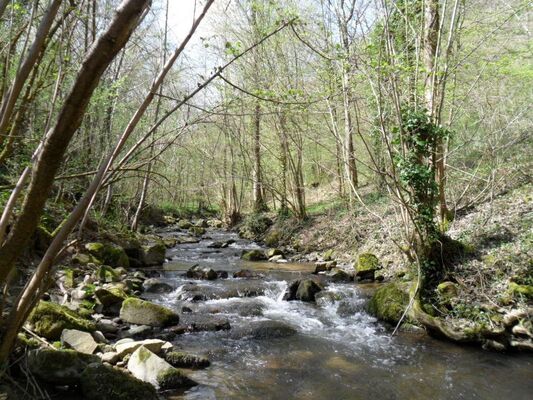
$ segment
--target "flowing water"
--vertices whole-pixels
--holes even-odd
[[[172,260],[164,266],[163,276],[177,288],[174,292],[158,296],[153,300],[180,311],[185,304],[196,313],[208,314],[208,318],[227,318],[233,329],[226,331],[181,334],[175,342],[176,347],[208,356],[213,364],[206,370],[194,371],[191,375],[200,385],[172,399],[322,399],[529,399],[533,398],[533,357],[528,355],[502,355],[439,341],[424,336],[404,333],[391,338],[389,331],[364,311],[364,306],[373,287],[364,285],[352,284],[333,284],[326,289],[331,295],[321,297],[317,304],[282,301],[288,282],[310,275],[315,266],[307,264],[246,263],[239,258],[242,249],[260,248],[257,244],[242,240],[232,233],[210,230],[209,237],[197,243],[178,245],[166,255]],[[230,272],[230,278],[211,281],[194,281],[196,291],[211,293],[233,293],[222,299],[191,302],[190,281],[182,274],[194,264]],[[290,337],[258,339],[236,338],[231,332],[263,320],[281,321],[296,329],[297,333]],[[244,268],[263,274],[259,279],[231,279],[233,272]],[[233,239],[235,243],[224,249],[213,249],[208,247],[213,241]],[[252,287],[262,295],[254,297],[239,297]],[[176,237],[180,233],[166,233]]]

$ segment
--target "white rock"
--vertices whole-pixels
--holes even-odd
[[[108,353],[103,353],[100,357],[102,361],[103,362],[107,362],[111,364],[116,364],[120,359],[119,354],[116,352],[106,352]]]
[[[90,333],[72,329],[64,329],[61,335],[61,343],[65,346],[73,349],[79,352],[87,354],[93,354],[98,347],[98,343],[94,339]]]
[[[141,346],[132,354],[128,362],[127,367],[134,377],[143,381],[151,384],[157,388],[159,387],[158,379],[157,378],[159,374],[173,368],[170,364],[143,346]]]

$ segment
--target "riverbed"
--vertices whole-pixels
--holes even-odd
[[[258,244],[238,238],[233,232],[209,231],[198,243],[179,244],[167,252],[168,261],[160,273],[175,288],[174,292],[150,297],[154,301],[181,312],[186,311],[229,321],[232,329],[179,335],[173,344],[178,348],[207,356],[212,362],[210,367],[190,374],[200,385],[184,393],[172,395],[170,399],[304,399],[309,400],[350,399],[530,399],[533,393],[533,356],[524,354],[500,354],[440,341],[422,334],[402,333],[392,337],[390,330],[365,311],[365,305],[374,286],[351,283],[333,283],[326,288],[328,295],[320,297],[316,304],[282,300],[289,283],[307,276],[315,269],[313,264],[293,263],[244,262],[239,258],[243,249],[262,248]],[[264,338],[235,337],[231,332],[261,321],[278,321],[296,330],[296,334],[288,337]],[[228,272],[229,278],[208,281],[192,280],[184,276],[185,271],[195,264]],[[233,278],[232,273],[246,268],[260,275],[253,278]],[[195,293],[236,293],[232,296],[193,298],[191,284]],[[226,248],[210,248],[214,241],[235,241]],[[165,232],[166,236],[181,237],[181,232]]]

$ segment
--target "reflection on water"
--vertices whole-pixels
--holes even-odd
[[[322,296],[316,304],[283,301],[282,296],[289,282],[313,271],[313,265],[294,264],[244,263],[239,260],[241,249],[258,247],[225,232],[208,232],[212,239],[178,246],[167,254],[173,259],[165,267],[165,275],[178,288],[175,292],[161,296],[155,300],[179,310],[185,303],[199,313],[217,313],[228,319],[234,328],[264,319],[284,322],[299,332],[292,337],[266,340],[232,339],[228,332],[195,333],[180,336],[174,344],[179,348],[207,355],[212,361],[212,366],[205,370],[192,372],[191,377],[202,384],[183,394],[175,394],[171,399],[306,399],[347,399],[530,399],[533,393],[533,357],[526,355],[503,355],[455,345],[412,334],[404,334],[391,338],[389,332],[363,309],[367,292],[362,286],[351,284],[335,284],[328,287],[328,296]],[[245,286],[261,289],[261,296],[216,298],[204,302],[188,303],[182,292],[190,280],[182,278],[181,273],[196,263],[218,270],[234,271],[245,268],[263,272],[262,279],[230,279],[196,283],[200,290],[219,293],[238,293]],[[229,239],[237,241],[226,249],[211,249],[207,247],[212,241]]]

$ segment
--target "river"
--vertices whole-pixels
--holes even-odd
[[[391,337],[390,330],[366,313],[364,307],[373,286],[357,284],[332,284],[326,289],[330,294],[320,298],[317,304],[282,300],[288,283],[309,275],[315,268],[309,264],[277,264],[265,262],[246,262],[239,259],[242,249],[261,248],[257,244],[238,238],[236,234],[222,231],[211,231],[198,243],[180,244],[166,253],[169,260],[161,273],[175,288],[175,292],[155,296],[150,299],[182,312],[185,305],[196,315],[227,319],[232,330],[181,334],[174,343],[175,347],[207,356],[213,362],[209,368],[192,372],[190,376],[201,385],[170,399],[280,399],[324,400],[335,399],[488,399],[533,399],[533,356],[524,354],[499,354],[436,340],[420,334],[404,333]],[[279,321],[297,330],[295,335],[288,337],[255,339],[236,337],[231,333],[260,321]],[[184,272],[195,264],[229,272],[229,278],[210,281],[195,281],[184,277]],[[255,279],[232,278],[232,272],[247,268],[263,275]],[[197,293],[226,293],[222,299],[191,299]],[[215,241],[225,241],[231,239],[236,241],[227,248],[215,249],[208,247]],[[251,289],[260,295],[253,297],[240,297]],[[166,232],[170,236],[180,237],[180,232]]]

